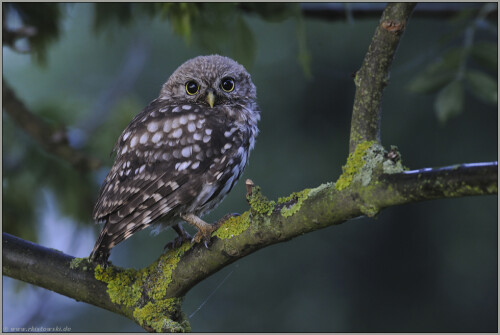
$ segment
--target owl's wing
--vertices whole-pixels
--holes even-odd
[[[96,220],[106,222],[95,248],[110,248],[148,225],[159,217],[176,212],[177,206],[202,208],[221,194],[225,195],[235,184],[246,162],[246,152],[237,149],[243,144],[237,128],[231,126],[228,120],[216,117],[208,118],[200,112],[186,108],[165,106],[161,108],[148,108],[134,119],[130,126],[122,134],[115,148],[117,152],[116,160],[104,183],[93,215]]]

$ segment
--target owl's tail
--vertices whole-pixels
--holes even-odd
[[[101,266],[106,266],[108,263],[108,259],[110,255],[110,250],[114,245],[112,242],[111,236],[108,233],[107,225],[106,223],[101,231],[99,236],[89,257],[89,261],[97,263],[103,265]]]

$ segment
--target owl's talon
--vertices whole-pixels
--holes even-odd
[[[176,231],[178,235],[174,240],[167,243],[164,247],[164,251],[169,249],[171,250],[180,247],[184,242],[192,240],[192,236],[182,227],[181,223],[179,223],[171,227]]]

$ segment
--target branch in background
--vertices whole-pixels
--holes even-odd
[[[351,124],[350,141],[350,152],[353,153],[358,144],[365,141],[375,141],[380,142],[381,102],[383,91],[388,82],[390,68],[398,45],[412,11],[416,3],[389,3],[383,13],[379,25],[376,30],[360,70],[356,73],[355,80],[356,90]]]
[[[374,18],[379,18],[386,5],[385,3],[351,3],[347,4],[343,3],[301,3],[301,9],[302,13],[305,17],[332,21],[343,20],[351,18],[357,19]],[[444,19],[454,17],[464,10],[479,10],[483,3],[418,3],[413,14],[414,18],[423,18]],[[498,12],[496,11],[489,13],[488,18],[496,21]]]
[[[95,169],[99,167],[101,163],[97,158],[90,157],[68,145],[66,133],[63,129],[55,129],[49,125],[42,119],[29,111],[22,101],[19,100],[10,86],[3,79],[2,83],[3,99],[3,109],[12,119],[15,123],[43,147],[46,151],[67,161],[78,170],[83,172]]]
[[[439,198],[447,198],[476,195],[497,194],[497,162],[474,164],[466,164],[437,169],[426,169],[388,174],[382,173],[366,186],[361,182],[352,182],[348,188],[339,191],[335,184],[331,183],[296,193],[277,202],[265,200],[257,187],[253,189],[249,201],[251,209],[238,217],[229,219],[213,234],[212,243],[208,249],[199,244],[192,247],[187,242],[179,248],[167,252],[151,265],[140,270],[118,268],[110,265],[105,271],[81,260],[87,266],[70,267],[73,257],[20,239],[4,233],[2,263],[4,275],[52,290],[63,295],[107,309],[130,318],[146,329],[158,331],[189,330],[189,326],[181,311],[179,302],[194,285],[235,261],[262,248],[363,215],[375,216],[381,209],[392,206]],[[177,315],[177,319],[173,322],[167,318],[172,315]],[[384,165],[392,159],[386,156]],[[96,279],[96,273],[102,281]]]

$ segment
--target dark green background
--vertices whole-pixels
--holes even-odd
[[[286,243],[270,246],[231,265],[199,284],[187,294],[183,306],[188,315],[205,303],[190,320],[193,331],[230,332],[497,332],[497,196],[484,196],[432,201],[386,209],[375,219],[361,218],[299,237]],[[140,16],[127,26],[113,25],[97,35],[92,30],[93,4],[77,4],[65,9],[64,31],[58,41],[49,47],[45,68],[33,63],[29,55],[17,54],[4,47],[3,69],[5,78],[32,111],[75,128],[96,109],[102,107],[99,97],[116,82],[130,51],[145,52],[145,63],[132,87],[105,109],[112,109],[109,119],[100,125],[91,136],[89,151],[107,164],[92,177],[92,183],[76,182],[79,176],[66,167],[67,175],[61,175],[61,189],[39,177],[41,166],[49,169],[60,162],[41,153],[35,144],[3,114],[4,161],[19,151],[25,154],[17,173],[4,169],[3,205],[22,201],[22,193],[31,193],[36,202],[21,204],[28,207],[40,206],[41,190],[47,188],[69,199],[72,192],[88,194],[89,201],[60,201],[59,208],[66,216],[75,217],[79,227],[92,226],[91,213],[100,182],[112,163],[109,153],[117,137],[135,114],[158,95],[161,85],[182,61],[209,52],[194,42],[188,43],[173,32],[169,22]],[[254,15],[245,15],[244,19],[253,33],[256,44],[256,60],[246,64],[256,86],[262,118],[257,143],[242,179],[251,178],[271,199],[337,179],[347,158],[351,109],[355,90],[352,75],[359,68],[379,18],[329,22],[305,18],[307,46],[310,53],[312,78],[308,78],[299,62],[298,23],[294,18],[270,23]],[[486,105],[470,95],[465,96],[465,112],[443,124],[439,123],[433,109],[435,95],[419,95],[408,91],[408,83],[438,56],[443,47],[439,38],[457,28],[448,20],[415,18],[410,21],[397,53],[383,100],[382,139],[383,146],[397,145],[402,154],[403,164],[412,169],[497,160],[498,107]],[[141,331],[140,327],[128,319],[83,303],[70,301],[65,313],[48,317],[34,317],[34,324],[13,326],[70,326],[73,331]],[[115,265],[140,268],[154,261],[174,234],[171,230],[154,237],[146,229],[113,249],[111,259]],[[214,220],[229,212],[243,212],[249,208],[244,197],[244,183],[240,182],[222,204],[205,219]],[[30,223],[38,224],[35,219],[3,223],[4,230],[34,240]],[[13,176],[32,180],[34,188],[11,191],[6,185]],[[18,302],[4,300],[4,324],[11,315],[27,311],[13,308]],[[74,256],[86,257],[95,241],[86,239],[85,253]],[[228,278],[206,302],[218,285],[229,274]],[[228,44],[225,55],[235,57]],[[80,243],[78,236],[64,236],[59,238],[71,238]],[[460,34],[452,46],[462,44]]]

